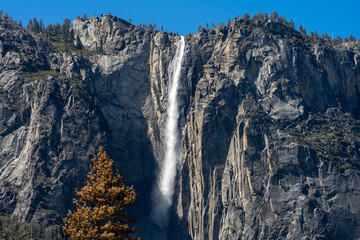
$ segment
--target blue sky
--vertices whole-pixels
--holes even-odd
[[[21,19],[25,26],[29,19],[35,17],[43,20],[46,24],[51,23],[62,22],[64,18],[69,18],[72,20],[78,16],[86,13],[88,17],[95,15],[100,16],[101,13],[110,13],[126,20],[132,17],[134,25],[142,22],[147,24],[155,22],[158,27],[162,25],[170,31],[182,34],[193,33],[197,32],[198,26],[205,26],[208,21],[210,26],[213,20],[216,24],[221,22],[226,23],[228,18],[232,19],[237,16],[241,16],[245,13],[249,13],[251,16],[260,11],[269,13],[275,11],[288,20],[293,19],[297,28],[301,23],[308,33],[317,29],[321,33],[327,32],[330,35],[346,37],[351,34],[360,39],[360,22],[359,18],[360,0],[346,0],[338,1],[330,0],[326,1],[308,0],[297,1],[271,0],[206,0],[197,1],[185,0],[181,1],[161,0],[129,0],[125,1],[121,0],[86,0],[75,1],[65,0],[61,1],[45,0],[0,0],[0,10],[8,13],[14,20]]]

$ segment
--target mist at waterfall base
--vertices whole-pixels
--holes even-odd
[[[167,226],[168,222],[168,211],[172,204],[174,192],[175,180],[181,156],[181,148],[179,138],[178,120],[179,118],[179,109],[177,96],[181,72],[181,65],[184,54],[185,46],[185,41],[183,35],[177,45],[176,53],[169,66],[169,82],[168,95],[167,110],[166,114],[163,145],[164,149],[164,158],[160,166],[160,169],[156,187],[153,196],[153,204],[152,219],[159,227],[163,228]]]

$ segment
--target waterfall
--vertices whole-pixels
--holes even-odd
[[[178,165],[181,157],[181,150],[178,129],[179,109],[177,96],[181,72],[181,65],[184,54],[185,44],[184,38],[182,35],[181,38],[177,45],[176,53],[169,66],[169,81],[168,96],[167,109],[165,123],[164,140],[163,145],[164,149],[164,158],[161,164],[156,191],[154,199],[154,208],[152,214],[153,219],[160,227],[164,227],[167,225],[168,211],[172,204],[176,174]]]

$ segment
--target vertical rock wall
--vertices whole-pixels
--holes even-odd
[[[235,19],[230,25],[209,29],[200,28],[198,34],[189,34],[185,37],[186,47],[181,76],[179,130],[182,134],[182,161],[177,180],[176,192],[167,235],[169,239],[351,239],[359,237],[359,153],[359,86],[360,76],[358,43],[342,43],[315,41],[282,24]],[[64,53],[51,43],[21,28],[0,15],[0,162],[0,213],[12,215],[26,221],[44,222],[48,226],[59,224],[71,205],[75,187],[79,188],[84,185],[91,158],[101,144],[105,147],[127,184],[134,184],[138,197],[130,213],[138,216],[139,235],[146,239],[158,239],[159,231],[150,220],[151,196],[163,154],[161,146],[168,89],[168,68],[180,36],[165,32],[147,30],[110,15],[101,18],[77,19],[72,23],[78,50]]]

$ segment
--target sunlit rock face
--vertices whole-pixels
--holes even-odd
[[[43,222],[51,232],[73,205],[74,189],[84,185],[91,158],[101,144],[108,152],[126,183],[134,186],[138,196],[135,206],[129,209],[129,215],[138,215],[138,234],[145,239],[354,239],[360,238],[360,185],[359,179],[360,129],[359,114],[360,52],[358,43],[341,43],[310,40],[291,28],[277,23],[235,20],[230,25],[209,29],[200,28],[198,33],[185,36],[185,47],[177,96],[179,103],[178,132],[182,157],[175,181],[175,190],[167,228],[159,228],[151,218],[152,198],[164,154],[163,147],[169,83],[169,66],[174,56],[180,37],[175,34],[145,29],[109,15],[104,15],[100,18],[74,19],[73,26],[77,50],[63,52],[54,44],[21,28],[1,15],[0,18],[0,215],[8,214],[25,221]]]

